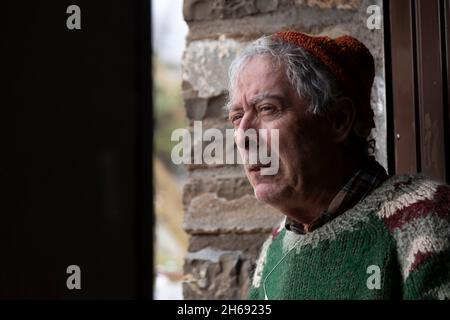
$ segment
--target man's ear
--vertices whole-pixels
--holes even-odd
[[[346,140],[351,131],[353,127],[356,115],[355,114],[355,107],[352,100],[346,96],[338,98],[329,110],[328,115],[328,120],[330,125],[330,129],[332,133],[334,142],[338,143]]]

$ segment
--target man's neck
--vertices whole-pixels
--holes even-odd
[[[318,180],[314,191],[307,195],[299,195],[292,198],[300,200],[283,208],[279,208],[284,214],[295,221],[304,225],[308,225],[318,218],[328,207],[335,196],[361,167],[361,162],[349,158],[341,161],[336,161],[332,171],[326,173],[323,178]]]

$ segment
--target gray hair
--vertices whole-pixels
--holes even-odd
[[[245,48],[232,63],[229,69],[229,101],[232,97],[238,80],[239,74],[247,63],[254,57],[260,55],[268,55],[273,58],[274,68],[284,66],[286,75],[290,83],[296,91],[299,97],[306,98],[309,102],[309,110],[314,114],[323,114],[328,106],[344,93],[335,79],[326,68],[320,63],[308,52],[304,49],[300,47],[272,36],[266,36],[258,39]],[[229,111],[229,102],[226,107]]]

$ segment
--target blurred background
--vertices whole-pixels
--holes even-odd
[[[173,129],[188,127],[189,123],[186,116],[181,95],[181,60],[188,28],[183,18],[182,11],[183,0],[169,0],[167,1],[152,1],[153,77],[153,87],[155,127],[154,138],[155,147],[153,156],[154,170],[155,209],[156,216],[155,231],[156,242],[155,253],[155,267],[156,275],[154,291],[154,299],[182,299],[182,289],[181,285],[183,260],[187,249],[187,234],[182,230],[183,210],[181,194],[183,185],[186,180],[187,176],[184,166],[176,166],[169,160],[173,144],[170,139]]]

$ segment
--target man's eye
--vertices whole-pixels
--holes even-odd
[[[242,114],[236,114],[230,117],[230,120],[233,124],[237,123],[235,122],[242,118]]]
[[[258,108],[259,112],[268,113],[270,113],[274,111],[275,110],[274,106],[270,105],[264,105]]]

